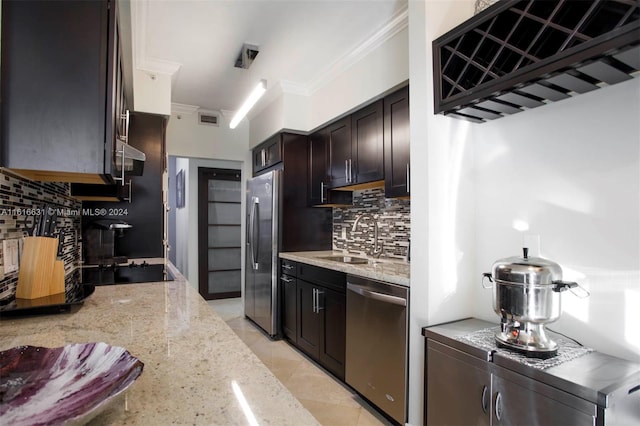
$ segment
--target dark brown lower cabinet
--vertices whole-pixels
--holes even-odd
[[[318,295],[319,315],[321,324],[320,331],[319,362],[341,379],[344,380],[345,374],[346,321],[346,295],[327,288],[318,287]]]
[[[289,341],[340,379],[344,380],[346,325],[346,275],[340,272],[299,264],[304,270],[303,276],[313,282],[302,280],[299,273],[297,279],[285,274],[281,274],[281,285],[283,301],[283,333]]]
[[[297,284],[298,305],[297,342],[298,347],[310,356],[316,359],[319,357],[320,337],[320,327],[321,323],[315,308],[317,287],[304,281],[299,281]]]
[[[282,303],[283,308],[282,311],[282,330],[285,337],[295,343],[297,340],[297,287],[296,278],[282,274],[280,280],[281,285]]]

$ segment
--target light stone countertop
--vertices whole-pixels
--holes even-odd
[[[80,308],[70,313],[5,319],[0,320],[0,351],[22,345],[57,347],[72,343],[102,342],[125,348],[144,363],[144,369],[140,377],[102,413],[92,421],[91,425],[161,425],[165,424],[216,425],[251,424],[243,410],[235,387],[241,391],[258,423],[262,425],[318,425],[316,420],[236,335],[174,267],[169,266],[177,281],[138,284],[99,286]]]
[[[322,259],[323,257],[334,256],[344,256],[365,257],[361,255],[347,253],[340,251],[307,251],[305,252],[283,252],[279,253],[279,257],[285,259],[343,272],[354,275],[409,287],[410,285],[410,264],[401,260],[391,259],[373,259],[369,258],[370,262],[366,264],[353,264],[343,263],[331,260]]]

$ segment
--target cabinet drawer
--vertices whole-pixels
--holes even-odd
[[[296,277],[297,275],[297,263],[293,261],[285,259],[281,259],[281,274],[284,274],[292,277]]]
[[[297,277],[310,283],[319,285],[344,293],[346,290],[346,274],[342,272],[332,270],[301,263],[298,263],[297,273]]]

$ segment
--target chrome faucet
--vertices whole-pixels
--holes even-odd
[[[352,227],[351,231],[352,233],[356,231],[357,226],[362,219],[369,218],[373,222],[374,230],[374,245],[373,249],[370,254],[373,258],[379,258],[382,253],[383,249],[382,244],[379,245],[378,237],[379,231],[378,225],[376,220],[374,216],[368,213],[363,213],[357,217]]]

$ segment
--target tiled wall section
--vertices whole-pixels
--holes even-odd
[[[367,213],[374,215],[377,219],[379,230],[379,239],[383,245],[383,252],[381,257],[386,257],[404,259],[409,246],[410,226],[410,200],[384,199],[384,189],[379,188],[353,192],[353,206],[348,208],[333,208],[333,249],[338,250],[345,250],[351,253],[365,255],[373,248],[373,239],[374,229],[370,219],[363,219],[354,233],[350,231],[356,219],[360,214]]]
[[[24,231],[24,223],[25,213],[34,209],[40,209],[45,202],[58,213],[57,230],[65,228],[65,234],[62,257],[65,263],[65,271],[67,286],[74,280],[72,271],[80,263],[80,250],[77,243],[80,233],[81,215],[81,202],[69,196],[69,184],[63,183],[37,182],[24,179],[0,167],[0,241],[7,239],[22,238],[26,235]],[[0,274],[0,300],[10,296],[14,293],[18,278],[18,271],[8,274]],[[4,255],[0,242],[0,272],[4,272]]]

